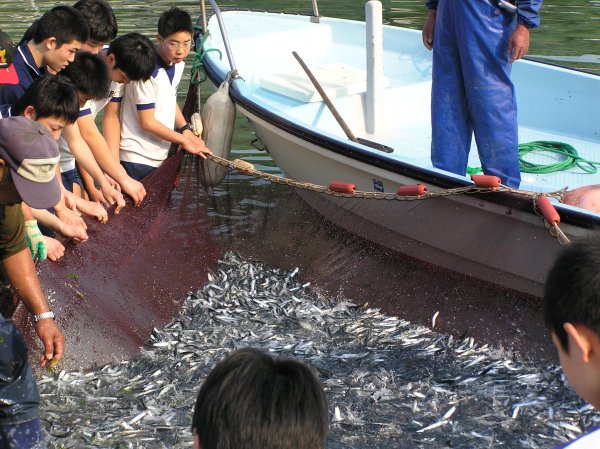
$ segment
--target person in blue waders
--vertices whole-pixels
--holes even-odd
[[[526,55],[529,45],[529,29],[540,25],[539,10],[543,0],[428,0],[429,17],[423,30],[423,42],[427,49],[433,49],[433,73],[431,102],[432,112],[432,134],[431,159],[434,167],[461,175],[466,174],[471,139],[474,132],[481,163],[485,174],[498,176],[505,185],[518,189],[520,182],[518,146],[517,108],[514,86],[510,78],[511,64]]]

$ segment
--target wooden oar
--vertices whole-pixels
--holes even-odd
[[[320,95],[326,105],[333,115],[334,117],[345,133],[349,140],[365,145],[383,152],[390,153],[394,151],[394,149],[388,146],[362,138],[357,138],[352,132],[331,101],[313,74],[296,51],[291,52],[303,69]]]

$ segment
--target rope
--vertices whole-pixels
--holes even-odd
[[[536,204],[536,198],[542,195],[560,200],[566,188],[551,192],[542,193],[516,189],[501,185],[497,188],[485,188],[474,185],[434,191],[427,191],[421,195],[399,195],[394,193],[356,191],[349,193],[342,193],[331,190],[327,187],[315,184],[297,181],[293,179],[275,175],[257,170],[248,162],[241,160],[232,161],[212,154],[206,154],[207,158],[215,163],[229,168],[253,177],[267,180],[271,182],[312,191],[338,197],[409,201],[462,194],[507,192],[529,197],[532,201],[534,212],[543,220],[542,214],[538,210]],[[556,238],[561,245],[569,245],[570,241],[556,223],[549,230],[551,235]]]
[[[539,174],[546,173],[550,173],[567,170],[576,166],[586,173],[591,174],[597,173],[600,162],[596,162],[580,157],[574,147],[566,143],[551,141],[536,141],[519,145],[519,157],[520,167],[522,172]],[[532,163],[525,160],[523,157],[532,152],[546,152],[555,154],[562,156],[562,160],[555,163],[545,165]]]
[[[600,166],[600,162],[593,161],[580,157],[576,149],[572,146],[565,143],[553,141],[535,141],[518,145],[520,171],[524,173],[543,174],[552,173],[566,170],[577,167],[587,174],[594,174],[598,172],[597,166]],[[563,158],[557,162],[549,164],[536,164],[525,160],[525,155],[536,152],[544,152],[556,154]],[[482,167],[467,167],[467,174],[476,174],[482,172]]]
[[[219,49],[213,48],[208,49],[204,50],[204,44],[210,34],[207,30],[207,32],[203,34],[200,40],[199,44],[197,44],[196,48],[200,48],[200,51],[194,52],[194,59],[191,67],[191,71],[190,84],[195,85],[203,82],[207,79],[207,75],[204,69],[203,58],[210,52],[216,52],[219,54],[219,58],[222,59],[222,53]]]

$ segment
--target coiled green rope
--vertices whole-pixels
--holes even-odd
[[[213,48],[204,50],[204,43],[210,34],[208,31],[202,35],[200,41],[197,45],[197,50],[194,54],[194,59],[191,67],[191,71],[190,84],[195,85],[205,81],[207,77],[206,73],[204,69],[203,60],[206,55],[207,54],[212,51],[218,52],[220,60],[222,57],[222,52],[218,49]]]
[[[589,174],[594,174],[598,172],[598,167],[600,163],[580,157],[574,147],[565,143],[553,141],[535,141],[519,145],[519,163],[521,172],[526,173],[542,174],[563,171],[576,167]],[[556,154],[563,157],[559,161],[549,164],[536,164],[525,160],[525,156],[533,152],[544,152]],[[482,167],[468,167],[467,174],[474,174],[482,172]]]

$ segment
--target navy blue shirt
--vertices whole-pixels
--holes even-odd
[[[35,79],[47,73],[45,68],[41,69],[37,66],[33,57],[28,47],[26,41],[18,46],[14,54],[13,61],[13,65],[17,72],[19,79],[19,83],[14,85],[3,85],[0,91],[0,104],[14,104],[20,98]]]
[[[543,0],[518,0],[517,7],[518,21],[529,28],[539,27],[540,23],[539,12]],[[436,9],[439,0],[427,0],[425,4],[428,9]],[[464,0],[468,2],[473,0]]]

